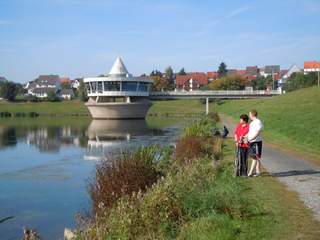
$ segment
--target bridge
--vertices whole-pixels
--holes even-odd
[[[149,98],[153,100],[166,99],[206,99],[206,114],[210,113],[209,112],[209,98],[220,99],[243,99],[262,98],[266,98],[282,94],[281,90],[254,90],[250,91],[246,90],[217,90],[219,91],[209,90],[198,91],[164,91],[150,92]]]

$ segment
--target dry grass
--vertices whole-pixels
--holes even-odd
[[[151,148],[139,148],[135,153],[127,152],[113,156],[107,161],[102,161],[96,168],[95,178],[89,183],[89,190],[91,198],[93,202],[93,209],[96,214],[100,215],[100,210],[104,211],[105,208],[109,209],[115,204],[118,199],[124,196],[129,196],[134,192],[142,191],[143,192],[158,180],[159,174],[154,163],[155,153],[155,149]]]

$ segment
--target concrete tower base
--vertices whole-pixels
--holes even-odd
[[[122,103],[115,102],[109,103],[111,102],[99,102],[97,103],[93,102],[89,102],[85,104],[94,119],[144,119],[146,116],[147,112],[151,106],[152,105],[151,101],[143,101],[139,102],[134,102],[128,103],[120,102]]]

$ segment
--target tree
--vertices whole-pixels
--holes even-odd
[[[160,71],[156,70],[154,70],[150,73],[150,77],[155,76],[157,76],[162,77],[163,75]]]
[[[293,73],[287,81],[285,88],[285,90],[290,91],[296,90],[302,88],[309,87],[315,85],[317,85],[317,73],[313,72],[307,74],[301,73]]]
[[[154,91],[161,91],[167,89],[169,84],[167,80],[165,78],[158,76],[152,76],[151,79],[153,80],[153,84],[152,87]]]
[[[171,66],[170,66],[166,68],[165,71],[165,77],[168,83],[168,88],[173,89],[174,87],[174,78],[175,78],[173,70]]]
[[[86,102],[88,99],[87,93],[85,87],[85,83],[82,81],[81,80],[79,87],[77,91],[78,91],[78,95],[81,101]]]
[[[183,68],[179,71],[178,75],[186,75],[186,73],[184,68]]]
[[[51,102],[55,102],[60,100],[58,96],[57,95],[54,90],[52,90],[48,92],[47,96],[47,100]]]
[[[9,101],[14,101],[16,96],[21,89],[22,88],[21,84],[19,84],[9,81],[5,81],[1,83],[0,88],[0,96],[3,98],[8,100]]]
[[[38,102],[39,100],[36,96],[29,94],[25,97],[25,99],[26,101],[31,102]]]
[[[64,82],[61,84],[61,88],[64,89],[71,89],[71,84],[68,82]]]
[[[229,76],[218,79],[212,82],[208,85],[208,88],[212,90],[243,90],[247,84],[247,79],[241,76],[237,75],[231,75],[233,76]]]
[[[251,81],[251,88],[252,86],[254,90],[265,90],[266,88],[266,78],[264,76],[260,76],[252,80]]]
[[[223,62],[221,62],[218,68],[218,72],[219,78],[223,77],[227,75],[227,65]]]

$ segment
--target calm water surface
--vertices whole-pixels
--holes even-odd
[[[23,225],[37,229],[42,239],[62,239],[64,227],[75,227],[74,217],[76,213],[90,209],[90,200],[86,187],[89,178],[93,176],[95,164],[102,159],[107,159],[108,154],[125,149],[135,148],[142,145],[153,144],[167,145],[174,142],[179,131],[179,127],[172,127],[155,130],[150,128],[144,120],[134,120],[114,121],[100,120],[88,121],[82,124],[77,123],[78,118],[66,123],[59,123],[52,120],[48,124],[44,121],[38,124],[28,124],[0,123],[0,219],[11,216],[15,217],[0,224],[0,239],[21,239]]]

